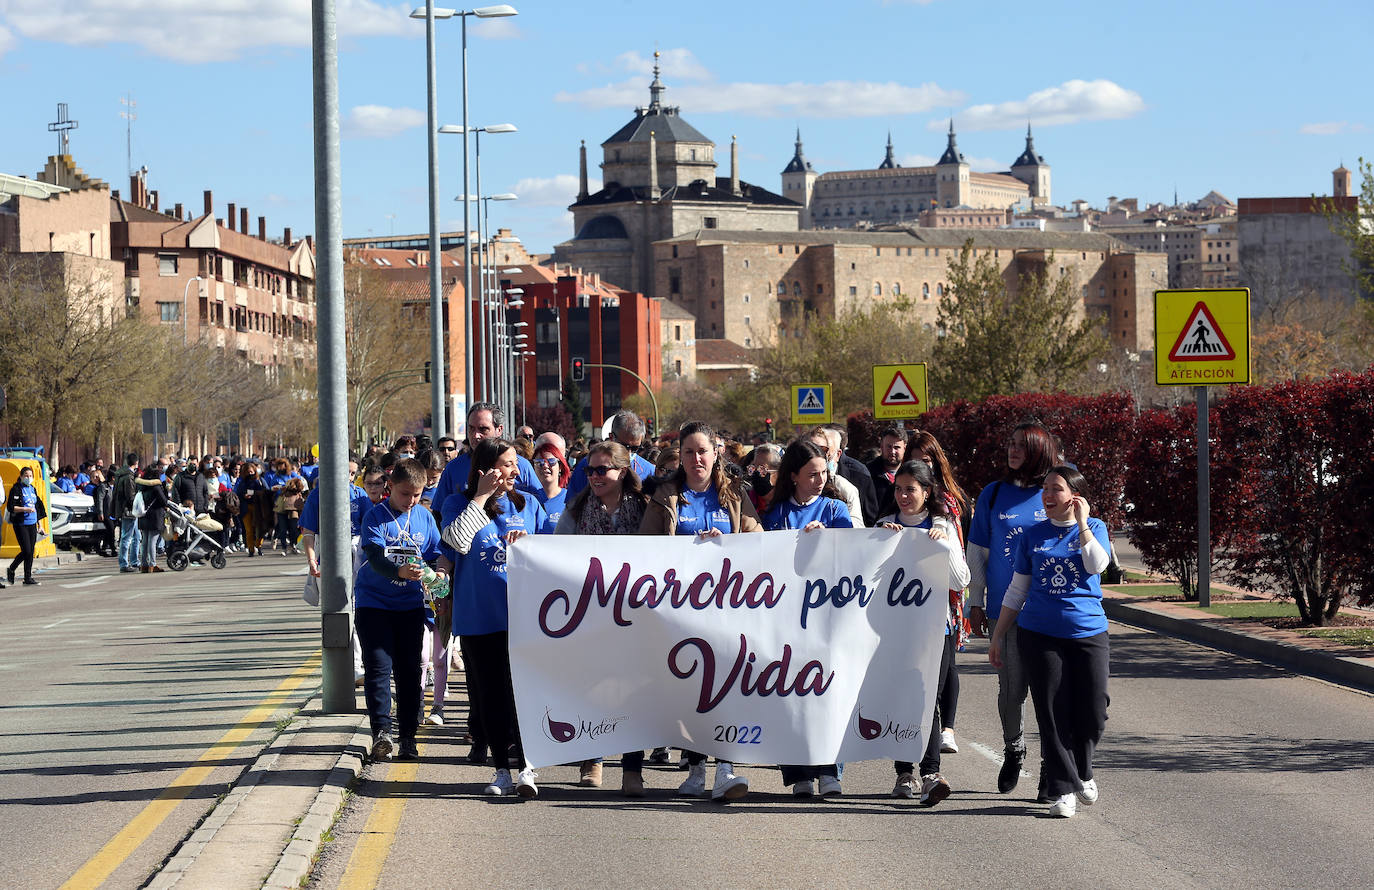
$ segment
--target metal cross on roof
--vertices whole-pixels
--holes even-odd
[[[79,126],[77,121],[68,119],[68,103],[58,103],[58,120],[47,125],[48,131],[58,132],[59,155],[70,155],[68,131]]]

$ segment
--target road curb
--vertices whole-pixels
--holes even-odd
[[[145,886],[145,890],[170,890],[175,887],[257,786],[270,775],[281,757],[296,745],[301,734],[310,728],[314,716],[301,717],[302,712],[317,710],[321,692],[317,686],[306,698],[297,701],[291,725],[277,736],[234,783],[229,792],[214,807]],[[325,833],[333,823],[347,787],[360,772],[370,739],[367,734],[355,731],[282,852],[264,887],[298,890],[301,878],[308,874]],[[367,717],[363,713],[357,716],[360,725]]]
[[[1341,655],[1300,647],[1281,641],[1222,626],[1211,620],[1175,617],[1142,605],[1104,596],[1103,607],[1108,617],[1115,621],[1169,634],[1224,651],[1276,664],[1294,671],[1368,692],[1374,692],[1374,660]]]
[[[333,825],[343,804],[347,789],[360,774],[372,737],[359,728],[343,751],[306,814],[297,827],[272,872],[262,887],[271,890],[298,890],[303,879],[312,871],[315,859],[324,842],[323,838]],[[359,716],[359,725],[367,719],[364,714]]]

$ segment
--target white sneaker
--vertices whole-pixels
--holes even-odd
[[[803,780],[793,784],[792,789],[792,794],[796,797],[808,798],[814,796],[816,789],[816,783],[812,780]]]
[[[434,708],[425,721],[427,725],[434,726],[444,726],[444,718],[442,708]]]
[[[516,788],[508,769],[497,769],[492,781],[484,790],[484,794],[492,796],[501,796],[509,794]]]
[[[1048,813],[1049,817],[1064,818],[1068,818],[1072,817],[1076,814],[1077,804],[1077,798],[1075,794],[1071,793],[1056,798],[1049,808]]]
[[[941,730],[940,753],[959,753],[959,749],[952,729],[945,729]]]
[[[706,794],[706,771],[705,762],[694,765],[690,765],[688,769],[689,774],[686,780],[679,786],[678,793],[683,796],[700,797]]]
[[[519,772],[517,781],[515,787],[516,792],[523,798],[532,799],[538,797],[538,789],[534,780],[538,777],[532,768],[526,767]]]
[[[717,761],[715,779],[711,794],[712,800],[735,800],[744,796],[748,790],[748,782],[747,778],[735,775],[733,771],[733,764],[729,762]]]
[[[910,799],[914,798],[916,794],[915,779],[912,773],[903,773],[898,776],[891,795],[892,797]]]
[[[1095,779],[1090,779],[1082,782],[1082,788],[1076,792],[1077,801],[1086,806],[1090,806],[1096,803],[1099,796],[1098,788]]]
[[[943,776],[937,773],[924,775],[921,777],[920,794],[920,805],[927,807],[933,807],[948,797],[951,792],[951,787]]]
[[[842,795],[840,779],[834,776],[821,775],[818,782],[820,797],[830,797]]]

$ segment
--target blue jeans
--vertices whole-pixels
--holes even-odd
[[[146,568],[151,568],[157,565],[157,550],[161,540],[161,535],[155,530],[141,531],[141,567]]]
[[[360,606],[355,611],[356,630],[362,651],[364,670],[364,690],[371,731],[374,737],[381,732],[392,732],[391,699],[391,682],[394,674],[396,687],[398,736],[402,740],[413,740],[416,736],[423,704],[421,656],[423,635],[426,631],[423,608],[400,611]]]
[[[120,520],[120,537],[118,547],[118,560],[120,569],[131,568],[138,568],[140,563],[139,557],[140,551],[140,535],[137,525],[137,519],[131,517]]]

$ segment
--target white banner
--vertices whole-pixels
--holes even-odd
[[[718,538],[532,535],[511,546],[509,559],[510,659],[525,757],[535,765],[561,764],[659,746],[681,747],[739,763],[823,764],[881,758],[919,762],[930,731],[948,600],[948,552],[920,530],[841,529],[725,535]]]

